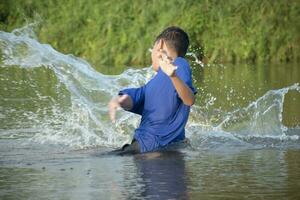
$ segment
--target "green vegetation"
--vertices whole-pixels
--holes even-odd
[[[151,46],[156,35],[166,27],[172,25],[180,26],[189,33],[192,45],[191,51],[194,51],[207,62],[227,63],[244,62],[284,62],[300,60],[300,1],[272,0],[210,0],[197,1],[191,0],[171,0],[167,1],[157,0],[116,0],[112,1],[96,0],[51,0],[47,1],[29,0],[0,0],[0,30],[10,31],[33,21],[42,20],[36,31],[40,41],[51,44],[55,48],[64,53],[71,53],[87,60],[96,67],[103,65],[111,65],[123,67],[124,65],[143,66],[150,63],[148,48]],[[202,50],[193,50],[199,47]]]

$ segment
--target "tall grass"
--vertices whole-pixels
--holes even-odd
[[[0,0],[0,30],[10,31],[25,24],[38,18],[43,19],[37,31],[38,37],[42,42],[50,44],[64,53],[71,53],[86,59],[95,66],[106,65],[112,65],[120,67],[126,65],[143,66],[150,63],[147,49],[151,46],[155,37],[166,27],[172,25],[180,26],[189,33],[191,42],[191,52],[198,47],[202,50],[194,50],[207,62],[216,62],[220,63],[233,62],[257,62],[300,61],[300,55],[300,2],[295,0],[288,1],[284,0],[229,0],[204,0],[200,1],[188,0],[183,1],[179,0],[134,0],[115,0],[111,1],[99,0],[51,0],[47,1],[29,0],[17,0],[11,1]]]

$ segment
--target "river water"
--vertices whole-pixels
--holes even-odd
[[[155,75],[150,66],[140,69],[127,67],[121,72],[110,66],[91,66],[85,61],[77,57],[60,53],[47,44],[41,44],[28,26],[9,33],[0,32],[0,98],[0,199],[300,199],[300,69],[299,64],[200,65],[191,55],[190,61],[193,71],[194,84],[198,91],[196,104],[192,108],[191,113],[186,129],[186,135],[190,142],[190,146],[183,148],[132,156],[115,156],[106,153],[130,141],[140,119],[138,116],[122,111],[118,111],[116,124],[111,123],[107,114],[107,102],[120,88],[141,86]]]

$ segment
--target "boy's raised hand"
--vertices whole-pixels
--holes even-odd
[[[121,107],[123,108],[127,106],[124,104],[129,104],[125,101],[129,101],[130,97],[126,94],[125,95],[113,97],[110,101],[108,105],[109,111],[109,115],[112,122],[115,123],[116,110]]]
[[[178,67],[174,65],[172,59],[167,55],[166,51],[165,51],[161,49],[160,48],[158,55],[159,65],[161,68],[163,72],[169,76],[173,76],[174,75],[177,68]]]

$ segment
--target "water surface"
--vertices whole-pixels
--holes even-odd
[[[122,156],[106,155],[105,153],[130,141],[140,119],[137,115],[119,111],[116,125],[110,122],[107,113],[107,102],[123,87],[139,87],[156,75],[149,66],[141,69],[124,67],[124,71],[120,74],[114,75],[114,66],[91,66],[85,61],[71,55],[65,55],[55,50],[49,45],[39,43],[30,30],[25,27],[9,33],[0,32],[1,61],[0,68],[0,199],[196,199],[296,199],[300,198],[300,127],[300,81],[299,64],[275,64],[211,65],[201,66],[191,59],[194,83],[198,91],[196,104],[192,109],[189,121],[186,128],[186,135],[191,144],[185,148],[134,156]]]

